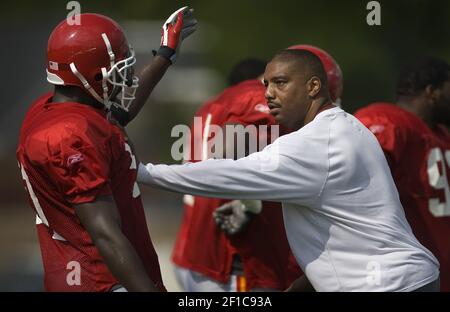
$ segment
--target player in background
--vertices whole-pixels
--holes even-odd
[[[279,291],[288,287],[301,273],[287,242],[281,211],[272,207],[278,203],[255,201],[234,201],[234,204],[245,208],[244,219],[241,228],[232,235],[226,235],[216,224],[213,218],[213,213],[216,208],[230,200],[185,195],[183,220],[174,247],[172,259],[175,265],[177,279],[185,291],[262,291]],[[229,77],[230,86],[219,95],[200,107],[195,116],[197,120],[191,127],[192,138],[186,161],[195,162],[210,158],[209,147],[214,141],[213,127],[217,126],[225,130],[225,125],[241,125],[268,126],[268,131],[275,123],[264,98],[264,87],[261,80],[266,63],[256,59],[246,59],[236,64]],[[223,145],[223,156],[231,152],[232,158],[239,158],[236,149],[225,141],[216,142]],[[269,130],[266,135],[251,134],[263,145],[269,144],[271,139]],[[249,140],[247,140],[245,149],[247,155],[249,148]],[[195,130],[195,126],[203,127]],[[271,227],[266,226],[270,223]]]
[[[80,14],[80,25],[70,25],[63,21],[54,29],[49,38],[47,52],[47,80],[55,86],[53,91],[37,99],[29,109],[21,127],[17,156],[19,167],[31,205],[36,213],[36,222],[45,275],[44,287],[49,291],[165,291],[156,254],[148,230],[139,189],[136,183],[136,157],[119,128],[108,121],[110,111],[124,111],[128,114],[117,114],[120,121],[126,122],[123,116],[132,118],[136,112],[129,108],[134,99],[139,107],[144,102],[167,69],[175,59],[182,40],[194,32],[196,23],[191,10],[185,7],[173,13],[164,24],[160,48],[156,55],[142,71],[138,77],[134,75],[135,56],[120,26],[110,18],[97,14]]]
[[[441,280],[441,291],[450,291],[450,166],[450,133],[446,126],[450,125],[450,66],[445,61],[434,58],[423,58],[405,67],[399,76],[397,86],[397,100],[395,104],[384,102],[374,103],[357,111],[354,115],[375,134],[383,150],[393,175],[407,219],[411,226],[415,235],[423,245],[433,252],[440,262]]]

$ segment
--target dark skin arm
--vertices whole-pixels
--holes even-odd
[[[129,241],[124,235],[121,229],[121,219],[114,200],[110,195],[97,198],[96,202],[75,205],[75,211],[81,222],[88,232],[94,244],[95,244],[109,269],[113,275],[119,282],[123,286],[129,291],[139,292],[148,291],[159,291],[155,286],[154,282],[150,280],[145,270],[142,262],[135,250]]]
[[[128,121],[133,120],[144,105],[147,99],[168,68],[175,60],[182,42],[186,38],[196,31],[197,20],[193,16],[193,9],[190,9],[186,6],[173,13],[165,22],[163,27],[164,31],[161,38],[161,45],[156,55],[148,65],[142,70],[138,76],[140,83],[134,100],[129,109]]]
[[[146,65],[138,75],[139,81],[139,86],[136,92],[136,98],[132,103],[129,109],[129,115],[130,121],[134,119],[145,104],[149,96],[152,92],[154,88],[158,83],[161,79],[171,64],[171,62],[162,56],[156,55],[150,63],[151,64]]]

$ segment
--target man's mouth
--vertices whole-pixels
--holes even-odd
[[[275,117],[275,116],[279,114],[281,110],[281,106],[279,104],[271,102],[268,102],[268,106],[270,110],[271,115]]]

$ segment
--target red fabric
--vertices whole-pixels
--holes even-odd
[[[179,12],[177,16],[177,20],[175,24],[175,25],[168,23],[168,24],[164,26],[167,27],[167,46],[172,49],[176,50],[179,44],[180,37],[181,31],[183,24],[183,12]],[[163,42],[165,38],[164,37],[165,33],[163,28],[162,32],[161,45],[164,45]]]
[[[445,195],[445,186],[448,190],[450,174],[450,136],[448,131],[441,126],[431,129],[418,117],[399,107],[388,103],[375,103],[356,112],[355,116],[375,134],[388,160],[406,215],[415,235],[423,245],[429,249],[438,259],[440,263],[441,290],[450,291],[450,208],[446,216],[434,216],[430,210],[430,199],[436,199],[450,207],[450,194]],[[432,165],[429,161],[430,151],[438,147],[447,160],[438,163],[439,173],[442,178],[442,185],[437,189],[430,184],[429,170]],[[446,172],[441,171],[443,165]]]
[[[260,288],[286,289],[297,278],[302,274],[289,247],[283,223],[281,205],[277,203],[263,202],[263,211],[249,224],[249,228],[239,235],[229,238],[217,227],[212,217],[214,210],[221,205],[227,202],[227,200],[194,197],[194,205],[185,204],[185,212],[173,253],[173,262],[179,266],[198,272],[225,284],[229,281],[233,255],[238,253],[243,262],[247,289]],[[200,151],[205,123],[210,113],[211,123],[221,127],[229,123],[246,125],[250,124],[259,125],[271,125],[275,123],[269,112],[264,95],[264,86],[258,80],[250,80],[229,88],[217,97],[201,107],[196,116],[201,117],[203,125],[201,131],[191,129],[193,134],[191,153],[191,161],[198,161],[198,152],[194,156],[195,144]]]
[[[29,110],[22,125],[17,153],[17,158],[29,179],[32,190],[28,190],[29,194],[34,193],[45,217],[48,221],[48,226],[44,224],[37,225],[45,273],[45,289],[49,291],[107,291],[118,282],[110,272],[88,234],[76,216],[73,204],[91,202],[101,195],[113,195],[122,219],[122,231],[134,247],[141,259],[149,276],[161,290],[165,290],[161,277],[158,259],[149,235],[140,195],[133,199],[133,190],[137,173],[136,167],[131,168],[132,158],[131,153],[125,149],[125,141],[119,129],[108,122],[102,112],[87,105],[76,103],[50,103],[52,94],[47,94],[35,102]],[[79,261],[81,268],[81,285],[71,286],[65,281],[70,270],[66,267],[70,261]],[[51,238],[56,235],[62,236],[66,241]],[[30,195],[30,204],[38,211],[36,206]]]

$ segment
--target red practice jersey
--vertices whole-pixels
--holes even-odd
[[[173,253],[173,262],[179,266],[195,271],[223,283],[227,283],[230,277],[231,265],[235,254],[239,255],[243,262],[246,281],[246,289],[261,288],[285,289],[297,278],[302,274],[291,252],[285,232],[281,207],[279,203],[263,202],[263,211],[252,220],[245,231],[235,236],[228,237],[218,228],[212,217],[214,210],[229,200],[216,199],[193,196],[185,196],[185,212]],[[256,80],[249,80],[227,89],[217,97],[202,106],[195,116],[201,118],[201,129],[191,128],[192,136],[190,155],[190,161],[198,161],[209,157],[204,153],[206,144],[211,141],[214,134],[213,125],[221,127],[227,124],[256,125],[271,125],[276,124],[269,111],[264,95],[265,89],[261,82]],[[267,140],[271,140],[269,130]]]
[[[107,121],[102,111],[81,103],[52,103],[52,94],[47,94],[36,101],[29,110],[22,125],[17,153],[18,162],[25,187],[28,192],[30,203],[35,210],[37,227],[45,274],[45,290],[50,291],[108,291],[118,283],[109,270],[87,232],[80,222],[75,212],[74,205],[96,201],[97,196],[108,195],[113,196],[121,217],[122,231],[136,250],[151,280],[155,282],[160,290],[165,290],[162,280],[157,256],[149,235],[139,189],[136,183],[136,161],[132,151],[118,128]]]
[[[450,178],[450,134],[444,126],[438,126],[434,129],[430,129],[424,122],[415,115],[397,106],[387,103],[375,103],[356,112],[355,116],[375,134],[385,154],[391,169],[406,215],[415,235],[423,245],[429,249],[438,258],[440,265],[441,290],[450,292],[450,190],[449,186]]]

